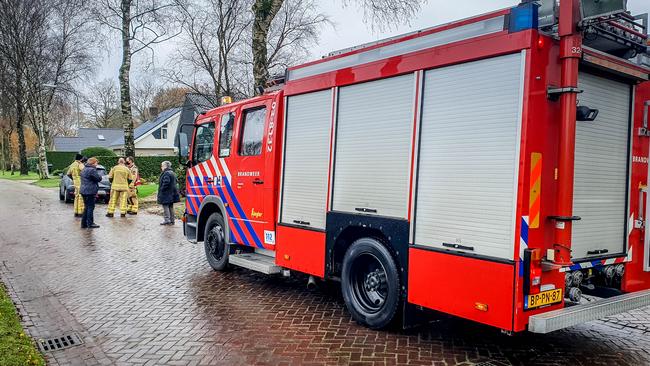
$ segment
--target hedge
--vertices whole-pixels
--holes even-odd
[[[180,168],[179,167],[177,156],[135,156],[135,162],[139,169],[140,175],[143,178],[150,181],[152,180],[156,181],[161,172],[160,170],[160,166],[163,161],[171,161],[174,168]],[[52,164],[52,170],[60,170],[65,171],[74,160],[76,153],[72,152],[47,152],[47,157],[48,163]],[[99,164],[104,166],[108,170],[117,164],[119,157],[115,156],[94,156],[99,160]],[[175,170],[179,176],[179,181],[185,178],[180,176],[180,171],[176,169]]]
[[[65,171],[70,165],[74,160],[76,154],[77,153],[73,152],[48,151],[46,154],[46,159],[47,157],[48,164],[52,164],[52,171],[57,170]]]
[[[80,151],[81,155],[88,157],[98,156],[109,157],[116,157],[117,155],[111,150],[107,148],[103,147],[89,147],[82,150]]]

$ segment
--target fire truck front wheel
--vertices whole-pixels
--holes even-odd
[[[354,242],[349,248],[344,256],[341,280],[342,292],[346,306],[355,320],[361,324],[373,329],[381,329],[390,325],[400,305],[401,291],[400,279],[396,263],[388,249],[380,242],[373,238],[361,238]]]
[[[208,219],[205,226],[204,239],[204,246],[207,260],[212,268],[217,271],[225,271],[228,267],[229,248],[226,241],[224,219],[219,213],[213,213]]]

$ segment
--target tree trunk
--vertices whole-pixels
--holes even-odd
[[[124,138],[124,144],[123,155],[128,156],[135,156],[134,133],[133,135],[134,126],[132,116],[129,78],[130,76],[131,56],[130,40],[131,4],[132,0],[122,0],[121,6],[122,16],[122,47],[123,53],[121,66],[119,70],[120,95],[121,99],[121,110],[123,122]]]
[[[40,179],[49,179],[49,172],[47,160],[46,155],[46,127],[45,129],[46,123],[44,116],[37,116],[38,138],[38,155],[39,175]]]
[[[259,87],[263,87],[268,79],[267,40],[269,30],[271,23],[277,14],[285,0],[255,0],[252,9],[254,16],[252,36],[253,69],[255,94],[260,94]]]
[[[28,169],[26,153],[26,146],[23,126],[24,120],[24,94],[21,75],[20,77],[20,70],[17,70],[16,75],[16,86],[15,84],[16,92],[15,96],[16,102],[16,128],[18,136],[19,152],[20,174],[23,175],[28,175]]]
[[[0,155],[1,161],[0,172],[3,176],[5,173],[6,167],[6,163],[5,146],[6,148],[5,141],[5,136],[3,135],[4,136],[0,136]]]

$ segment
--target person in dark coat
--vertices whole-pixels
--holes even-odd
[[[95,200],[98,190],[98,184],[102,179],[96,168],[98,161],[96,158],[92,157],[88,159],[88,160],[80,174],[81,181],[80,192],[83,198],[84,204],[85,206],[81,221],[81,228],[99,228],[99,225],[94,224],[94,214]]]
[[[172,169],[171,162],[167,161],[161,162],[161,170],[162,172],[159,178],[159,186],[157,198],[157,202],[162,205],[164,220],[160,225],[174,225],[174,216],[173,203],[180,202],[180,197],[177,185],[178,185],[176,176]]]

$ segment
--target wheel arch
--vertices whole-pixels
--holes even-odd
[[[407,220],[393,218],[335,212],[329,212],[327,216],[326,261],[326,275],[337,278],[341,272],[341,264],[346,251],[355,240],[364,237],[369,237],[379,240],[392,254],[398,265],[402,282],[406,285],[406,279],[408,259],[408,246],[409,224]]]
[[[229,242],[230,234],[230,230],[228,222],[229,217],[228,217],[225,204],[220,197],[210,195],[205,197],[200,206],[197,218],[197,242],[204,241],[204,236],[205,226],[208,219],[213,213],[219,213],[223,217],[225,226],[225,233],[227,241]]]

